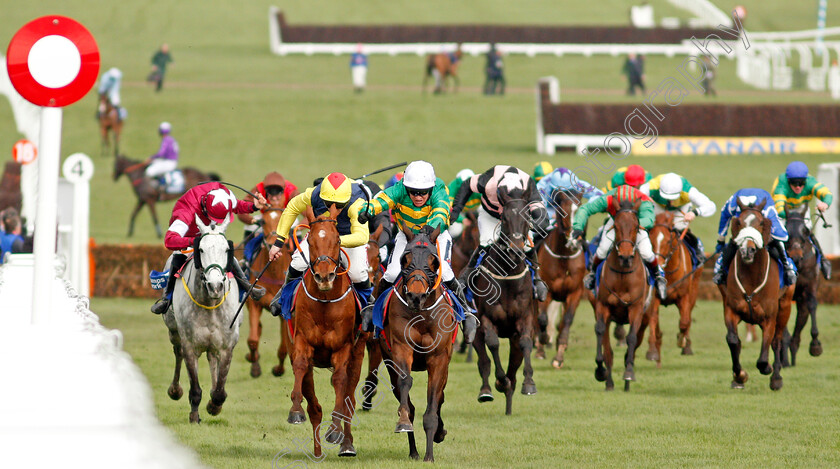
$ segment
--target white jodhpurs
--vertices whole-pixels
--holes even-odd
[[[401,231],[396,234],[394,249],[392,253],[390,261],[383,276],[385,281],[393,283],[399,275],[401,270],[400,259],[404,251],[407,244],[407,240],[404,233]],[[447,231],[442,231],[436,241],[437,247],[441,256],[442,279],[445,283],[455,278],[451,267],[450,262],[452,243],[451,237]]]
[[[596,251],[596,254],[599,259],[605,259],[613,245],[615,235],[613,219],[609,219],[603,228],[603,235]],[[636,238],[636,246],[642,259],[647,263],[653,262],[655,255],[652,249],[652,246],[647,233],[644,229],[639,228]]]
[[[357,246],[359,247],[347,248],[343,248],[347,255],[350,264],[348,275],[352,283],[360,283],[369,280],[368,269],[367,250],[367,245]],[[295,270],[302,272],[306,271],[309,266],[304,258],[309,259],[309,253],[308,240],[304,239],[300,244],[300,250],[296,250],[292,257],[290,266]]]
[[[159,158],[152,161],[145,171],[145,175],[150,178],[160,177],[176,169],[177,167],[177,160]]]

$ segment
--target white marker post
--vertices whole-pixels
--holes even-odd
[[[73,214],[70,255],[69,276],[71,283],[81,295],[90,297],[89,264],[88,258],[89,252],[89,204],[90,194],[89,183],[94,171],[94,164],[86,154],[76,153],[66,158],[62,166],[63,177],[73,183]]]

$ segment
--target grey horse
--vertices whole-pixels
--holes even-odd
[[[174,289],[172,306],[164,315],[164,321],[169,330],[169,336],[175,356],[175,373],[167,394],[174,400],[178,400],[184,394],[179,382],[181,361],[185,361],[190,381],[189,399],[191,407],[189,418],[191,423],[200,423],[198,408],[201,401],[202,393],[198,377],[198,358],[205,352],[209,363],[212,385],[207,410],[210,415],[218,415],[227,396],[224,388],[231,362],[233,349],[238,341],[242,316],[230,327],[238,306],[239,290],[235,281],[228,276],[227,269],[230,256],[230,247],[224,233],[229,221],[219,225],[213,223],[205,226],[197,216],[196,221],[201,233],[193,256],[185,265]]]

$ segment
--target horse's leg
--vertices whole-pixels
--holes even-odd
[[[351,358],[352,342],[346,344],[340,349],[332,352],[331,359],[331,363],[334,370],[331,378],[331,383],[335,391],[335,400],[334,409],[332,413],[332,423],[326,435],[326,442],[333,444],[338,444],[342,442],[346,436],[342,431],[342,422],[352,421],[354,410],[345,399],[345,395],[348,383],[348,368]]]
[[[344,401],[349,419],[344,419],[344,437],[341,442],[339,456],[344,457],[352,457],[356,456],[356,451],[353,445],[353,438],[351,426],[353,416],[355,416],[356,402],[355,392],[360,378],[362,364],[364,357],[367,340],[359,340],[351,345],[350,359],[347,363],[347,378],[344,393]]]
[[[612,377],[612,373],[614,354],[610,342],[609,335],[605,332],[601,345],[603,349],[603,360],[605,368],[605,391],[612,391],[614,388],[614,382]],[[604,322],[606,331],[608,331],[611,320],[609,309],[605,306]]]
[[[414,434],[413,424],[415,409],[410,399],[409,391],[413,383],[412,377],[410,376],[411,364],[413,360],[413,351],[409,346],[401,344],[400,345],[394,344],[392,350],[393,360],[388,363],[388,368],[392,383],[397,385],[393,387],[393,391],[399,402],[398,413],[399,418],[395,429],[395,433],[407,433],[409,445],[409,456],[413,459],[419,459],[419,454],[417,450]]]
[[[533,377],[534,374],[531,361],[531,353],[533,346],[532,334],[526,329],[518,341],[518,347],[521,351],[521,359],[524,359],[523,378],[521,393],[525,395],[533,395],[537,393],[536,386]],[[511,361],[508,368],[508,377],[513,376],[515,382],[516,370],[520,366]],[[514,370],[511,370],[511,365],[515,365]]]
[[[458,73],[453,72],[451,75],[454,83],[453,93],[457,93],[458,92],[459,84],[459,78],[457,74]]]
[[[491,363],[485,347],[485,326],[483,322],[476,333],[473,343],[473,348],[475,349],[477,357],[477,365],[479,373],[482,379],[482,384],[478,398],[478,402],[489,402],[494,400],[489,383],[489,379]]]
[[[380,347],[378,343],[371,340],[367,342],[366,346],[368,353],[368,368],[369,372],[365,380],[362,393],[364,397],[362,408],[363,411],[368,411],[372,409],[372,402],[376,394],[379,379],[378,374],[378,369],[382,361],[382,355]]]
[[[745,383],[748,379],[748,373],[741,367],[740,360],[741,342],[738,336],[738,325],[740,322],[740,318],[728,304],[724,304],[724,320],[727,331],[726,337],[726,341],[730,349],[732,364],[733,380],[730,386],[734,389],[743,389]]]
[[[181,365],[183,360],[181,343],[180,340],[180,336],[177,330],[173,330],[169,329],[169,335],[170,341],[173,347],[173,351],[175,356],[175,367],[173,380],[167,392],[170,398],[174,400],[179,400],[183,394],[183,390],[180,384],[180,379]]]
[[[605,361],[604,355],[605,351],[603,345],[605,341],[609,342],[608,329],[608,324],[604,314],[607,309],[598,302],[595,306],[595,320],[596,348],[596,362],[595,379],[598,381],[605,381],[607,378],[607,370],[604,365]]]
[[[158,238],[162,238],[163,236],[156,212],[155,205],[155,200],[147,200],[147,204],[149,208]]]
[[[545,346],[550,343],[550,338],[548,332],[548,326],[549,322],[548,315],[548,308],[551,307],[552,300],[550,297],[545,301],[540,303],[538,307],[539,311],[538,317],[537,319],[539,332],[536,347],[535,357],[538,359],[546,359]]]
[[[689,331],[691,324],[692,301],[690,292],[681,296],[677,302],[677,306],[680,315],[679,324],[679,332],[677,338],[677,346],[682,349],[682,355],[693,355],[693,352],[691,348],[691,341],[689,335]]]
[[[796,356],[800,347],[801,341],[801,333],[805,326],[808,320],[809,314],[807,303],[805,297],[808,293],[803,290],[796,300],[797,312],[796,318],[792,334],[785,334],[782,347],[782,360],[783,366],[796,366]],[[787,351],[790,351],[790,361],[787,360]]]
[[[287,338],[284,332],[285,324],[281,317],[279,322],[280,330],[280,339],[281,341],[277,351],[278,363],[272,370],[272,374],[276,377],[282,376],[285,372],[285,360],[287,356],[289,344],[287,342]]]
[[[427,387],[427,406],[423,418],[423,424],[426,435],[426,449],[424,461],[434,462],[433,444],[442,442],[446,434],[440,415],[440,407],[443,403],[444,391],[448,376],[448,366],[450,357],[444,349],[427,357],[428,382]]]
[[[489,323],[488,326],[485,330],[485,342],[490,351],[494,363],[496,380],[495,385],[496,390],[500,392],[507,393],[511,388],[511,384],[506,375],[505,370],[501,362],[499,351],[500,345],[500,341],[494,325]]]
[[[658,304],[655,309],[651,307],[650,313],[644,313],[648,318],[647,328],[649,329],[649,335],[648,340],[649,348],[646,354],[646,358],[657,363],[657,367],[661,369],[661,355],[660,351],[661,337],[661,333],[659,325],[659,315]],[[640,332],[640,337],[642,337],[644,333]],[[642,327],[644,330],[644,322]]]
[[[198,357],[191,345],[184,346],[182,342],[182,350],[190,381],[189,398],[191,409],[189,416],[190,423],[200,423],[200,419],[198,410],[202,397],[202,392],[199,381],[198,374]]]
[[[121,125],[123,124],[117,124],[117,125],[114,129],[114,155],[115,157],[119,155],[119,145],[121,130]]]
[[[642,321],[643,322],[645,313],[643,304],[637,304],[630,307],[628,312],[629,326],[629,332],[627,336],[627,350],[625,356],[625,371],[623,377],[625,384],[625,391],[629,390],[629,383],[635,380],[634,366],[636,351],[642,341],[643,335]]]
[[[292,392],[290,396],[292,403],[287,420],[290,424],[300,424],[306,420],[301,403],[304,396],[302,392],[303,381],[304,377],[307,373],[311,373],[311,359],[313,352],[312,347],[302,338],[298,338],[294,344],[294,352],[292,355],[292,366],[295,378]]]
[[[143,199],[138,197],[138,200],[136,205],[130,216],[129,226],[128,233],[127,237],[132,237],[134,232],[135,220],[138,214],[142,208],[145,203]]]
[[[245,357],[246,361],[251,362],[251,366],[250,375],[254,378],[261,376],[261,368],[259,362],[259,355],[258,351],[259,343],[262,332],[262,326],[260,321],[262,310],[262,306],[258,304],[253,300],[249,298],[246,301],[249,312],[249,335],[247,342],[249,351]]]
[[[321,427],[323,412],[315,393],[313,374],[313,370],[310,366],[306,371],[301,380],[301,392],[307,401],[307,411],[313,430],[313,437],[314,441],[313,456],[317,458],[316,461],[322,460]]]
[[[211,379],[211,391],[210,389],[211,396],[217,385],[220,360],[220,355],[219,351],[212,351],[208,350],[205,354],[209,367],[209,372]]]
[[[556,355],[552,362],[553,367],[559,369],[563,366],[565,352],[567,348],[570,331],[574,318],[575,314],[584,290],[580,288],[568,295],[564,304],[562,319],[558,327],[558,333],[556,341],[557,345],[557,350]]]
[[[225,389],[226,381],[229,372],[233,354],[233,345],[216,353],[217,368],[217,377],[214,381],[213,388],[211,391],[210,400],[207,405],[207,411],[212,415],[218,415],[221,411],[227,396]]]
[[[760,324],[762,332],[762,340],[759,358],[756,363],[756,367],[762,375],[768,375],[772,372],[772,368],[769,363],[769,354],[772,341],[775,334],[776,322],[776,317],[770,317]],[[757,311],[760,307],[756,306]]]
[[[807,303],[808,309],[811,319],[811,335],[812,339],[810,343],[809,350],[810,355],[816,357],[821,355],[823,351],[822,348],[821,343],[818,338],[819,334],[817,323],[817,306],[816,287],[808,291]]]

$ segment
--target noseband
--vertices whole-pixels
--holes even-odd
[[[338,275],[346,274],[349,270],[349,266],[341,272],[336,272],[341,265],[340,261],[330,256],[323,254],[312,260],[307,260],[308,268],[310,272],[314,275],[314,267],[321,262],[332,262],[334,265],[332,272]],[[326,218],[324,219],[320,219],[310,222],[310,225],[298,225],[294,230],[292,238],[293,238],[298,250],[304,255],[297,240],[296,233],[298,228],[309,228],[311,231],[311,226],[319,223],[330,222],[337,225],[337,220]],[[340,239],[338,242],[340,251],[341,253]],[[348,257],[348,265],[349,263],[349,255]]]

